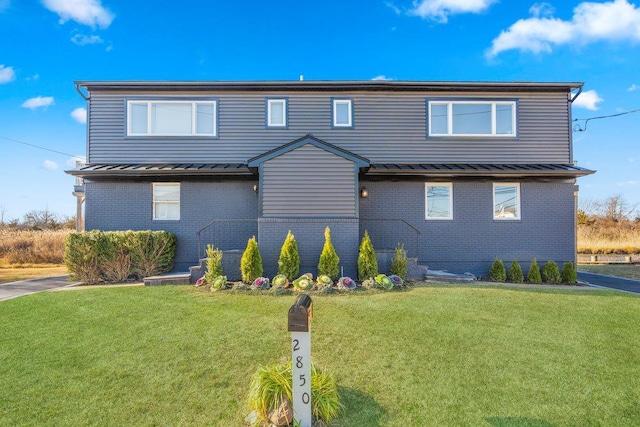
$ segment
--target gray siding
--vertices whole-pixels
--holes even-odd
[[[354,163],[341,157],[312,145],[306,144],[296,149],[269,160],[262,165],[261,182],[262,217],[356,217],[356,185],[357,177]]]
[[[442,162],[465,163],[569,163],[571,159],[570,147],[569,106],[566,93],[521,93],[516,96],[502,93],[475,93],[453,92],[446,96],[519,99],[518,138],[506,140],[486,139],[426,139],[426,98],[443,96],[442,92],[436,93],[424,92],[401,94],[395,92],[285,93],[223,93],[201,92],[157,93],[157,97],[178,96],[205,96],[219,98],[219,138],[126,137],[125,95],[112,93],[92,92],[89,113],[89,161],[95,163],[171,162],[240,163],[309,133],[321,139],[369,159],[374,163],[435,163]],[[288,129],[265,129],[265,96],[286,96],[289,101]],[[354,109],[354,129],[332,129],[331,124],[331,97],[336,95],[352,97]],[[145,96],[140,93],[131,93],[130,96]]]

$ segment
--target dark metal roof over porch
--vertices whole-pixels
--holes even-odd
[[[386,175],[464,177],[482,176],[501,177],[569,177],[574,178],[595,173],[595,171],[568,164],[460,164],[453,163],[449,164],[372,164],[366,175]]]
[[[220,175],[250,175],[252,174],[246,164],[231,164],[227,163],[219,164],[208,164],[186,163],[179,164],[171,163],[159,163],[157,164],[88,164],[72,170],[66,171],[70,175],[89,178],[94,177],[130,177],[153,176],[197,176]]]

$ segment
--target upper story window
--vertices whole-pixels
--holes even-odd
[[[134,136],[217,136],[217,100],[197,101],[178,100],[172,101],[158,101],[132,100],[127,102],[127,135]]]
[[[493,183],[493,218],[497,220],[520,220],[520,183]]]
[[[266,120],[267,124],[267,127],[281,127],[279,128],[287,127],[287,99],[267,99],[267,116]]]
[[[516,124],[517,101],[461,100],[428,100],[428,136],[438,137],[442,136],[483,137],[516,137],[517,133]]]
[[[425,218],[428,220],[449,220],[453,219],[453,194],[452,183],[425,183],[426,199],[426,214]]]
[[[180,220],[180,183],[153,183],[153,220]]]
[[[332,127],[341,127],[348,128],[353,127],[353,103],[352,99],[342,98],[332,98]]]

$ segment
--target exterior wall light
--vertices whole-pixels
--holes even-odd
[[[258,192],[258,185],[256,184],[253,185],[253,190],[254,194],[257,194]]]
[[[367,198],[369,194],[367,189],[366,187],[362,187],[360,191],[360,196],[363,198]]]

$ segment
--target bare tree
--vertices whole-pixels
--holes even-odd
[[[35,229],[55,229],[60,228],[60,220],[57,214],[52,212],[47,208],[41,210],[33,210],[26,213],[23,218],[23,225]]]
[[[606,199],[602,202],[597,202],[596,206],[598,209],[599,215],[606,219],[617,221],[629,219],[638,206],[637,204],[631,206],[619,193]]]

